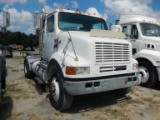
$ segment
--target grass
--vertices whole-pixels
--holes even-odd
[[[25,58],[22,56],[13,56],[12,60],[23,60]]]
[[[158,101],[155,101],[154,98],[149,97],[145,97],[144,99],[143,97],[143,100],[151,103],[154,104],[158,103]]]
[[[109,115],[109,118],[121,120],[128,120],[130,119],[128,115],[130,114],[127,114],[132,112],[132,109],[131,109],[133,105],[133,109],[134,108],[139,105],[144,104],[144,101],[140,99],[136,99],[128,98],[128,96],[118,101],[117,102],[115,105],[111,105],[104,108],[104,110],[96,109],[97,111],[101,113],[101,112],[106,115],[103,117],[98,115],[93,118],[100,120],[104,120],[104,118],[106,118],[107,115],[108,117]]]
[[[32,80],[27,80],[27,83],[32,86],[36,86],[35,82]]]
[[[62,113],[58,111],[57,111],[53,113],[55,114],[53,115],[58,116],[62,116]]]
[[[118,106],[120,107],[124,107],[126,105],[139,104],[143,104],[144,103],[143,100],[139,99],[133,99],[135,100],[132,99],[130,100],[126,100],[118,102]]]
[[[19,116],[25,113],[21,112],[19,112],[15,114],[15,116]]]
[[[15,99],[27,99],[31,97],[33,98],[33,97],[36,92],[35,85],[34,81],[27,79],[23,76],[24,77],[21,77],[17,79],[12,81],[8,81],[7,84],[5,96],[10,96]],[[23,85],[26,84],[25,86]]]
[[[125,111],[120,108],[114,108],[108,107],[110,108],[105,109],[105,114],[110,115],[115,119],[122,120],[129,120],[129,118],[128,118],[126,113],[129,111]]]
[[[33,113],[30,115],[29,116],[29,120],[43,120],[43,119]]]
[[[14,69],[10,71],[14,72],[18,72],[20,70]]]

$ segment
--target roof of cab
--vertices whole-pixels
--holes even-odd
[[[155,18],[145,16],[139,15],[122,15],[121,14],[119,23],[122,24],[130,23],[137,22],[145,22],[155,24],[160,24]]]
[[[80,14],[88,16],[90,16],[99,18],[104,19],[104,17],[100,15],[95,14],[91,14],[84,12],[82,12],[79,10],[74,11],[74,10],[60,9],[56,9],[52,12],[62,12],[71,13]],[[50,14],[50,13],[49,12],[49,14]]]

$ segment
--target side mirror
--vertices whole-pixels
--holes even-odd
[[[123,32],[122,31],[121,25],[112,25],[111,27],[111,31],[119,32]]]
[[[33,16],[34,22],[33,20],[34,24],[33,22],[34,26],[34,29],[41,29],[41,13],[37,12],[35,12],[34,11]]]
[[[6,27],[1,27],[1,29],[2,33],[6,33],[7,30]]]
[[[111,30],[112,23],[108,22],[106,23],[109,31],[110,30]]]
[[[10,13],[8,12],[3,12],[3,26],[8,27],[10,26]]]

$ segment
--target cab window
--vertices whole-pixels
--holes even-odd
[[[127,26],[124,26],[122,30],[123,33],[126,34],[127,34]]]
[[[53,15],[48,18],[47,19],[47,29],[46,27],[48,33],[49,32],[54,32],[54,15]]]
[[[134,39],[138,39],[139,34],[138,31],[137,26],[136,25],[132,25],[131,32],[131,38]]]

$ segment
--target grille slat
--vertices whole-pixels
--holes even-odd
[[[95,45],[96,61],[96,63],[108,63],[113,62],[111,63],[116,62],[116,63],[118,62],[129,61],[129,44],[125,44],[109,43],[104,43],[96,42]]]

